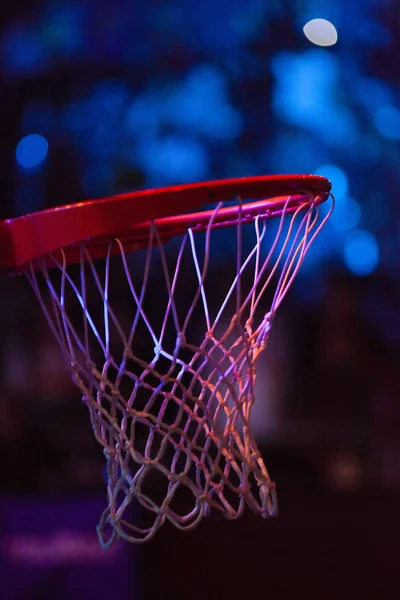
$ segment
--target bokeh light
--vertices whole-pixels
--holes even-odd
[[[345,198],[336,202],[335,209],[331,217],[331,224],[338,230],[344,232],[356,228],[360,222],[362,213],[360,204],[352,198],[347,195]]]
[[[325,144],[338,148],[350,148],[355,146],[359,137],[359,129],[355,118],[349,108],[341,103],[337,94],[337,89],[341,82],[342,72],[339,60],[337,56],[325,49],[313,48],[302,53],[286,52],[280,52],[274,55],[271,61],[271,68],[276,81],[273,91],[272,106],[276,114],[286,122],[322,137]]]
[[[22,138],[17,145],[16,154],[16,158],[19,165],[24,169],[28,169],[36,167],[44,161],[48,153],[48,142],[44,136],[37,134],[31,134]]]
[[[320,18],[316,18],[307,22],[304,26],[303,31],[308,40],[314,44],[320,46],[331,46],[337,43],[338,37],[337,31],[334,25],[328,20]]]
[[[349,233],[346,238],[344,248],[344,261],[349,270],[356,275],[363,276],[371,274],[376,268],[379,262],[379,247],[376,237],[369,231],[360,229],[356,229]]]
[[[395,69],[390,61],[397,41],[389,19],[377,12],[378,0],[354,3],[345,10],[334,0],[293,3],[290,14],[282,0],[267,3],[256,0],[224,0],[210,21],[209,0],[194,9],[189,0],[183,0],[176,6],[161,4],[151,8],[140,0],[140,20],[131,6],[114,12],[111,20],[103,4],[82,6],[75,0],[52,3],[46,0],[27,15],[11,16],[3,27],[0,46],[2,74],[15,84],[13,132],[9,140],[12,149],[17,130],[20,139],[16,156],[20,186],[46,160],[49,139],[54,145],[50,173],[46,173],[45,196],[52,204],[59,195],[51,188],[58,177],[72,186],[63,186],[66,202],[71,194],[89,198],[126,189],[205,179],[288,172],[321,174],[331,179],[337,206],[330,223],[308,263],[312,267],[343,256],[348,234],[362,226],[379,239],[383,225],[381,212],[376,217],[376,198],[381,194],[394,200],[385,200],[387,245],[398,245],[398,233],[387,228],[394,207],[396,177],[400,156],[396,143],[400,140],[400,108]],[[381,263],[393,262],[396,252],[382,249]],[[21,211],[26,201],[14,200]],[[367,167],[371,171],[368,181],[363,174]],[[340,37],[340,47],[332,46]]]
[[[181,127],[198,134],[218,139],[236,139],[241,132],[243,125],[241,116],[229,102],[227,88],[227,83],[221,73],[214,68],[207,65],[203,65],[192,70],[185,81],[179,86],[165,99],[163,111],[166,121],[176,126]]]
[[[400,345],[400,203],[400,137],[399,42],[400,0],[355,0],[346,3],[335,0],[180,0],[176,3],[141,0],[121,3],[42,0],[38,2],[5,3],[0,40],[3,191],[1,219],[115,193],[201,180],[287,173],[313,173],[330,178],[336,202],[334,212],[310,250],[274,324],[269,349],[260,362],[253,424],[268,456],[273,453],[273,470],[288,494],[302,496],[292,507],[303,509],[313,487],[335,512],[350,503],[360,516],[371,488],[369,514],[376,503],[376,489],[381,489],[384,504],[389,499],[388,489],[396,488],[393,506],[397,506],[400,487],[400,449],[397,363]],[[38,308],[17,277],[1,288],[3,315],[21,315],[4,321],[2,332],[2,397],[6,418],[2,420],[4,466],[3,487],[13,485],[18,496],[33,487],[34,494],[98,493],[103,454],[89,450],[70,388],[63,386],[65,367],[57,368],[54,346],[38,318]],[[234,226],[214,232],[207,290],[216,306],[223,281],[236,266],[237,238]],[[396,586],[385,567],[395,555],[381,519],[374,522],[379,535],[370,548],[383,547],[382,568],[374,570],[382,597],[391,597]],[[338,550],[334,564],[327,564],[327,586],[334,580],[343,592],[348,580],[341,566],[355,570],[355,589],[372,586]],[[160,282],[156,272],[163,266],[152,260],[144,310],[156,311]],[[181,289],[176,288],[175,301],[185,307],[186,293],[197,277],[189,265]],[[261,252],[266,258],[280,220],[269,220]],[[127,259],[139,275],[146,267],[141,251]],[[243,227],[243,256],[254,240],[254,227]],[[315,585],[315,597],[323,597],[322,572],[320,568],[310,585]],[[184,577],[171,558],[163,573]],[[125,304],[115,274],[115,308]],[[23,457],[24,449],[35,449],[35,469]],[[204,333],[200,312],[204,309],[200,297],[196,336]],[[163,597],[161,576],[158,591],[142,588],[151,597]],[[305,572],[294,551],[293,560],[295,574]],[[335,495],[358,489],[356,500]],[[304,559],[311,557],[308,537],[304,537]],[[123,322],[132,323],[132,306],[127,306]],[[167,254],[178,247],[179,239],[166,244]],[[92,279],[87,289],[91,311],[91,292],[98,285]],[[316,528],[336,538],[335,527]],[[322,217],[331,208],[328,201],[318,208]],[[362,549],[350,547],[352,554],[365,559]],[[226,585],[238,586],[238,578],[225,578]],[[269,310],[274,290],[260,309]],[[206,236],[199,233],[199,259]],[[189,581],[183,586],[192,596],[196,591]],[[110,333],[113,353],[119,334]],[[270,581],[270,590],[279,590],[280,581]],[[351,520],[362,528],[368,517]],[[332,503],[324,491],[336,489]],[[23,583],[11,568],[11,579]],[[96,328],[103,312],[95,314]],[[54,571],[55,593],[59,578]]]
[[[321,166],[316,169],[316,174],[327,178],[331,181],[333,190],[335,197],[337,201],[343,200],[347,197],[348,191],[348,181],[346,176],[343,170],[339,167],[335,165],[331,164],[327,164]]]
[[[400,111],[397,107],[390,105],[385,105],[377,108],[374,117],[376,126],[381,135],[388,139],[395,140],[400,139]]]
[[[172,135],[158,140],[145,140],[139,145],[137,160],[145,172],[150,185],[155,186],[160,186],[166,183],[171,184],[205,180],[209,175],[209,163],[206,151],[204,147],[198,140],[184,136],[178,136]]]
[[[51,55],[47,51],[45,47],[38,31],[26,24],[18,23],[12,23],[8,27],[2,34],[0,46],[1,50],[1,54],[2,72],[12,77],[21,76],[29,76],[40,73],[48,67],[51,63]]]

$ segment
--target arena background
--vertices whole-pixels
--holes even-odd
[[[312,250],[274,326],[271,344],[261,362],[254,423],[257,440],[280,493],[281,515],[277,521],[263,521],[250,514],[232,524],[214,515],[191,534],[179,533],[167,525],[148,546],[131,547],[122,542],[106,555],[98,546],[95,528],[104,504],[103,458],[78,393],[68,381],[59,351],[24,279],[0,277],[0,440],[2,457],[0,522],[0,596],[8,600],[59,598],[234,598],[263,596],[284,599],[307,594],[309,598],[398,598],[400,447],[399,349],[400,345],[400,40],[400,5],[394,0],[156,0],[85,0],[16,0],[0,8],[0,125],[1,218],[118,192],[208,179],[282,173],[316,173],[330,178],[337,203],[334,215]],[[326,18],[337,28],[338,42],[330,47],[316,45],[304,35],[303,26],[313,18]],[[216,278],[233,256],[233,248],[226,244],[214,258]]]

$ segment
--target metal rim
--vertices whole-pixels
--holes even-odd
[[[274,175],[213,181],[134,192],[71,204],[41,211],[6,221],[0,222],[0,268],[21,272],[31,262],[52,252],[62,249],[66,250],[67,262],[75,262],[76,245],[84,243],[89,249],[93,245],[96,249],[96,258],[104,255],[111,239],[117,237],[128,240],[131,251],[141,246],[138,241],[153,220],[162,228],[167,239],[182,232],[182,227],[195,222],[203,223],[210,218],[210,211],[196,211],[204,205],[213,202],[227,202],[239,197],[243,200],[258,200],[244,206],[248,211],[251,205],[253,216],[261,212],[271,213],[264,216],[278,216],[283,207],[283,196],[291,195],[290,210],[299,207],[305,200],[305,195],[323,202],[329,196],[331,185],[326,178],[313,175]],[[231,219],[225,226],[232,224],[238,219],[239,206],[222,209],[222,214]]]

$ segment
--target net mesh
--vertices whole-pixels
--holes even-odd
[[[223,204],[215,208],[204,233],[198,234],[190,227],[178,238],[164,245],[155,221],[149,226],[147,247],[139,252],[127,253],[120,238],[110,240],[104,261],[92,261],[89,247],[81,244],[79,265],[68,266],[63,250],[43,258],[39,269],[31,267],[28,278],[63,352],[69,372],[89,411],[94,434],[103,447],[106,459],[108,503],[97,528],[101,544],[107,548],[119,537],[132,542],[148,541],[167,520],[180,529],[192,529],[212,509],[217,509],[230,519],[240,517],[246,505],[265,518],[278,513],[276,491],[250,429],[250,412],[255,399],[256,361],[266,346],[275,314],[294,279],[312,242],[329,216],[321,218],[314,199],[310,197],[289,215],[289,197],[277,221],[256,215],[252,225],[244,224],[243,206],[238,199],[234,271],[215,274],[210,265],[213,252],[218,251],[218,231],[212,226]]]

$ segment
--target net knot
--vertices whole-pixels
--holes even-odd
[[[92,375],[97,369],[96,370],[96,365],[94,361],[89,359],[87,360],[86,361],[86,365],[90,373],[91,371]]]
[[[264,348],[268,340],[269,335],[276,312],[272,310],[266,313],[261,324],[257,338],[257,343],[260,348]]]
[[[268,336],[270,330],[272,326],[272,323],[275,318],[276,314],[275,311],[270,311],[265,314],[262,324],[261,329],[263,333],[263,338],[267,336]]]
[[[278,509],[275,484],[272,482],[265,483],[265,482],[259,485],[259,490],[261,502],[261,516],[267,518],[273,516],[277,516],[278,512]]]
[[[155,358],[159,358],[160,355],[162,350],[161,342],[157,342],[154,346],[154,356]]]
[[[133,359],[134,357],[132,350],[129,346],[124,347],[123,356],[125,360]]]
[[[267,312],[264,318],[264,321],[270,323],[273,321],[276,315],[275,311],[271,311]]]
[[[177,332],[176,339],[176,348],[178,349],[185,346],[186,344],[186,338],[185,334],[181,331],[179,332]]]

